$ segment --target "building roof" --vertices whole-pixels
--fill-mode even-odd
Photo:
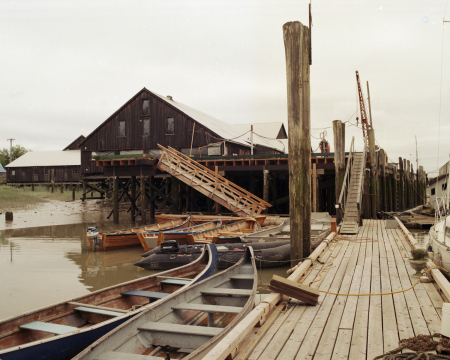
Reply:
[[[0,172],[6,172],[6,171],[0,163]]]
[[[286,128],[283,122],[272,122],[268,123],[241,124],[232,125],[235,129],[241,132],[245,132],[250,130],[251,125],[253,125],[253,130],[255,135],[263,137],[270,139],[276,139],[282,130],[287,134]]]
[[[81,166],[81,150],[69,150],[63,151],[59,150],[57,151],[48,151],[28,152],[23,155],[6,166],[8,168],[24,167],[43,166]]]
[[[242,128],[234,128],[236,124],[231,124],[215,118],[198,110],[192,108],[175,100],[171,97],[163,96],[149,90],[144,87],[144,88],[135,95],[85,138],[79,145],[83,144],[87,140],[107,122],[130,103],[135,98],[140,95],[144,91],[149,92],[160,99],[210,130],[218,136],[217,142],[219,142],[223,139],[232,142],[247,146],[250,146],[250,138],[249,134],[242,135],[247,131],[242,132]],[[284,151],[285,146],[278,140],[270,140],[258,136],[254,136],[254,145],[259,145],[275,149],[279,151]],[[250,130],[250,123],[247,128]],[[261,130],[263,133],[267,133],[265,131]],[[275,136],[278,135],[278,131]]]
[[[65,148],[62,150],[77,150],[79,144],[83,141],[84,141],[85,137],[86,136],[80,135],[79,137],[72,142]]]

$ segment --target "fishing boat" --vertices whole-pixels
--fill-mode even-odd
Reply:
[[[450,211],[449,205],[449,201],[444,198],[440,199],[436,199],[438,203],[435,211],[435,225],[430,228],[428,250],[431,254],[432,259],[435,264],[444,268],[448,271],[450,271],[450,215],[448,215]]]
[[[180,229],[171,230],[167,231],[158,231],[138,233],[137,235],[140,243],[146,252],[160,245],[163,241],[168,240],[177,240],[181,243],[186,243],[187,236],[193,234],[207,230],[216,228],[222,226],[222,221],[220,218],[215,220],[197,225]]]
[[[65,360],[71,358],[108,332],[146,309],[149,303],[154,304],[165,302],[172,294],[183,290],[190,286],[215,274],[217,270],[217,250],[213,244],[208,244],[202,250],[202,254],[196,261],[184,266],[174,269],[116,285],[89,294],[0,321],[0,359],[5,360],[33,359],[48,360]]]
[[[179,217],[163,222],[139,227],[99,233],[96,227],[88,227],[86,235],[91,250],[96,251],[105,251],[138,246],[141,244],[137,234],[144,232],[161,231],[167,231],[181,228],[193,225],[190,221],[190,216]]]
[[[228,268],[239,261],[245,248],[252,246],[254,253],[255,261],[258,268],[268,268],[286,265],[290,260],[290,240],[284,241],[263,242],[255,243],[225,243],[217,244],[219,263],[219,269]],[[144,259],[137,262],[134,265],[150,270],[158,270],[169,269],[186,264],[200,256],[202,245],[200,242],[193,245],[179,245],[174,239],[163,243],[158,247],[146,253],[141,255]]]
[[[144,311],[107,334],[73,358],[73,360],[116,359],[120,360],[131,359],[162,360],[162,356],[168,359],[183,358],[184,360],[201,359],[241,321],[253,309],[257,284],[257,272],[252,250],[250,246],[245,251],[240,261],[228,269],[177,293],[168,296],[163,304],[151,304]]]

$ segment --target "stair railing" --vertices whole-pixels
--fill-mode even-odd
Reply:
[[[364,139],[363,155],[361,163],[360,174],[359,185],[357,197],[358,216],[358,220],[361,220],[362,205],[364,189],[364,185],[365,171],[367,159],[367,148],[366,144],[368,144],[368,142],[367,135]]]
[[[347,163],[346,170],[339,198],[338,204],[340,208],[341,208],[343,213],[345,213],[345,204],[347,203],[347,199],[348,191],[350,184],[350,179],[351,169],[353,164],[354,154],[353,156],[354,150],[354,137],[352,137],[352,141],[350,147],[349,155]]]

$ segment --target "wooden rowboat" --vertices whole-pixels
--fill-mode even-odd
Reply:
[[[73,360],[123,360],[127,359],[160,360],[168,355],[170,359],[181,358],[185,360],[201,359],[241,321],[253,309],[257,283],[257,274],[252,248],[248,247],[239,262],[228,269],[175,294],[169,295],[163,304],[151,304],[142,313],[118,327],[97,341],[73,358]]]
[[[216,243],[237,242],[241,242],[240,237],[249,234],[254,233],[261,230],[261,226],[254,218],[249,218],[236,222],[231,223],[218,227],[212,229],[206,230],[199,232],[186,235],[186,242],[179,242],[179,244],[193,244],[196,242],[211,242]]]
[[[200,223],[209,222],[221,218],[224,223],[231,221],[232,222],[243,221],[246,217],[227,216],[217,215],[197,215],[191,214],[191,220],[196,223]],[[159,215],[155,215],[155,218],[159,223],[174,219],[180,215],[164,214]],[[255,215],[253,218],[262,226],[266,221],[267,215]]]
[[[117,285],[91,293],[87,295],[63,302],[0,321],[0,359],[5,360],[33,359],[46,360],[65,360],[71,358],[98,339],[121,324],[148,308],[149,301],[153,304],[164,302],[170,298],[169,294],[178,292],[216,273],[218,264],[217,255],[217,250],[214,245],[208,244],[204,249],[201,257],[194,262],[181,267]]]
[[[86,236],[92,251],[105,251],[138,246],[141,244],[137,234],[144,232],[163,231],[167,231],[187,227],[192,225],[189,215],[181,217],[179,217],[163,222],[134,228],[98,233],[96,228],[88,228]]]
[[[145,252],[149,251],[159,245],[165,240],[176,240],[181,243],[185,243],[187,236],[194,233],[216,228],[222,226],[222,221],[220,218],[213,221],[208,222],[193,226],[169,231],[159,231],[139,233],[137,235],[140,242]]]

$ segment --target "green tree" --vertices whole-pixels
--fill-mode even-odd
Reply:
[[[13,161],[29,151],[32,151],[29,149],[27,149],[19,145],[16,145],[12,147],[12,161]],[[4,166],[10,163],[10,150],[6,148],[4,148],[4,149],[0,151],[0,162],[2,166]]]

